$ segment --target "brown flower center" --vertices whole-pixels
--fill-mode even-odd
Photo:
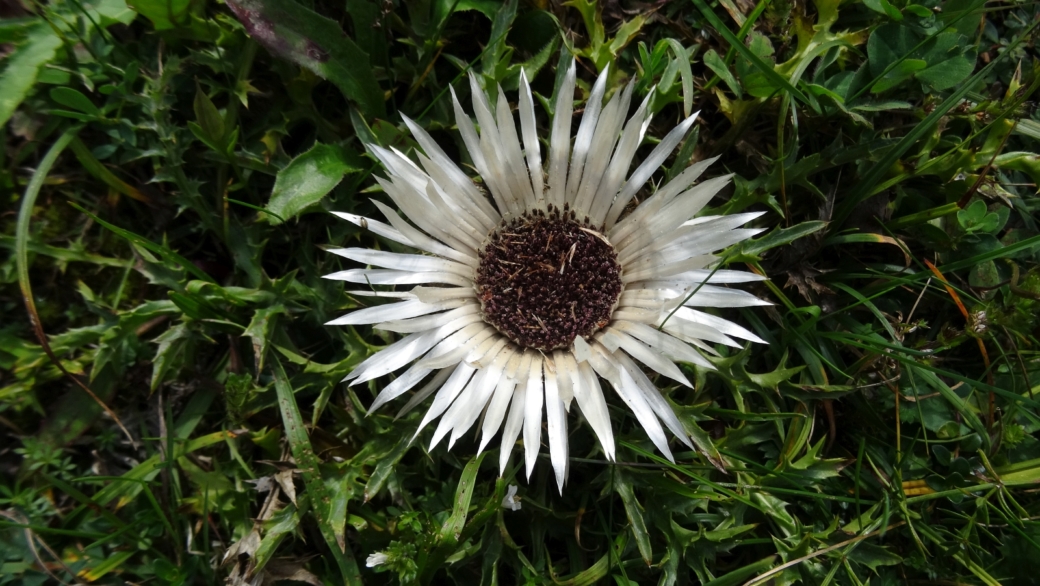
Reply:
[[[477,272],[476,287],[482,306],[483,319],[519,345],[545,351],[570,346],[576,336],[587,337],[608,324],[622,290],[621,271],[615,250],[602,234],[585,222],[578,222],[573,211],[559,211],[551,206],[548,213],[537,210],[501,225],[491,234],[480,252],[480,264]]]

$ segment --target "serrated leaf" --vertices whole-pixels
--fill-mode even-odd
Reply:
[[[787,535],[793,535],[797,532],[798,524],[794,518],[786,509],[788,503],[768,493],[757,491],[750,493],[750,499],[759,510],[771,517]]]
[[[872,571],[876,571],[878,567],[896,565],[903,563],[903,558],[883,547],[868,543],[860,543],[848,553],[849,559],[855,562],[869,567]]]
[[[481,64],[481,70],[483,74],[497,80],[496,71],[503,60],[503,55],[510,50],[506,41],[510,28],[516,17],[518,2],[513,0],[500,3],[501,5],[492,17],[492,25],[489,37],[489,45],[483,56]],[[489,90],[495,89],[489,86]]]
[[[791,368],[786,368],[786,364],[788,356],[786,352],[781,358],[778,366],[774,371],[762,374],[746,373],[749,380],[763,389],[767,389],[777,391],[779,387],[780,383],[787,381],[796,374],[804,369],[805,365],[798,366]]]
[[[257,370],[262,370],[270,335],[271,325],[275,322],[278,315],[285,312],[285,306],[278,304],[273,306],[258,309],[242,335],[250,338],[254,352],[254,358]]]
[[[789,470],[796,470],[798,476],[819,480],[838,476],[848,462],[840,458],[825,459],[819,457],[819,453],[828,439],[824,437],[806,451],[805,455],[789,464]]]
[[[62,44],[61,40],[50,26],[44,22],[40,22],[27,30],[24,40],[5,59],[6,63],[2,73],[0,73],[0,126],[6,125],[11,116],[33,87],[42,68],[56,57],[57,50]]]
[[[732,539],[739,535],[756,528],[758,524],[744,524],[746,525],[732,526],[703,532],[703,536],[706,540],[718,543],[723,541]]]
[[[357,484],[357,471],[353,466],[343,465],[340,474],[326,472],[322,475],[329,498],[328,523],[331,527],[336,541],[341,550],[345,551],[347,547],[345,534],[348,511],[348,505],[355,495]],[[325,466],[326,471],[331,467]]]
[[[378,461],[369,478],[364,490],[364,501],[367,502],[377,495],[381,491],[391,474],[398,465],[401,459],[407,451],[411,444],[411,438],[406,434],[402,434],[398,442],[390,453],[382,456]]]

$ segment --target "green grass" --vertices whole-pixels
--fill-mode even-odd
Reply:
[[[652,4],[473,0],[305,2],[290,0],[173,1],[64,0],[12,9],[0,22],[0,249],[0,377],[0,584],[89,583],[193,584],[288,580],[316,583],[535,584],[1033,584],[1040,561],[1040,234],[1037,3],[976,0],[761,2],[691,0]],[[720,155],[709,174],[735,173],[734,186],[712,201],[709,213],[769,212],[754,222],[768,232],[722,253],[729,265],[771,277],[749,289],[775,306],[725,314],[771,343],[722,353],[714,373],[683,365],[694,390],[655,378],[698,446],[668,462],[656,452],[631,414],[608,392],[619,462],[608,464],[584,421],[571,417],[569,481],[558,496],[547,454],[526,483],[516,456],[503,479],[467,436],[451,452],[408,443],[422,416],[365,415],[387,377],[348,389],[338,381],[393,337],[371,329],[321,325],[362,303],[320,276],[342,268],[327,246],[394,247],[326,212],[376,213],[378,163],[364,152],[363,142],[415,149],[401,115],[417,120],[455,159],[464,158],[447,88],[468,100],[468,71],[515,104],[521,67],[532,78],[540,136],[547,136],[552,94],[571,55],[577,56],[580,94],[586,99],[596,72],[610,64],[609,92],[634,79],[638,100],[656,87],[648,142],[656,142],[692,110],[702,117],[655,181],[673,176],[691,162]],[[520,511],[501,506],[509,485],[519,485]],[[364,563],[373,552],[387,553],[388,563],[373,569]]]

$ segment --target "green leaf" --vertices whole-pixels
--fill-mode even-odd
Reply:
[[[969,231],[976,228],[983,220],[987,213],[987,206],[982,200],[976,200],[967,207],[962,209],[957,212],[956,216],[960,225],[964,230]]]
[[[948,89],[960,83],[971,75],[975,65],[976,51],[967,38],[959,33],[950,31],[933,35],[922,42],[922,37],[909,27],[892,23],[878,27],[868,39],[867,48],[871,72],[879,80],[870,88],[873,93],[881,93],[912,77],[918,80],[935,91]]]
[[[742,97],[743,93],[739,83],[722,58],[714,49],[710,49],[704,55],[703,60],[704,64],[723,80],[731,90],[738,98]]]
[[[826,442],[826,438],[821,438],[816,444],[807,449],[805,455],[789,464],[789,470],[798,471],[793,474],[802,477],[817,480],[838,476],[847,463],[841,458],[834,458],[828,459],[819,457],[819,453]]]
[[[278,304],[273,306],[258,309],[242,335],[250,338],[254,352],[254,358],[257,370],[262,370],[270,336],[271,326],[276,320],[277,316],[285,312],[285,306]]]
[[[360,167],[353,161],[357,158],[349,155],[346,150],[337,146],[317,143],[309,150],[295,158],[283,169],[277,175],[271,197],[264,210],[273,214],[267,218],[271,224],[277,225],[300,214],[304,209],[317,203],[343,180],[346,174],[359,171]]]
[[[470,460],[465,466],[455,493],[454,505],[451,514],[441,528],[437,536],[438,546],[447,545],[453,546],[458,543],[465,524],[473,494],[474,487],[476,483],[476,476],[482,461],[488,453],[484,452]]]
[[[80,139],[76,137],[70,145],[79,162],[85,170],[117,192],[142,202],[151,203],[150,199],[135,187],[127,183],[118,177],[96,158],[93,153]]]
[[[638,15],[634,18],[625,22],[619,27],[615,36],[608,45],[610,55],[616,57],[639,33],[646,22],[646,17],[643,15]]]
[[[348,99],[355,101],[367,116],[377,118],[385,117],[384,95],[375,78],[368,55],[347,36],[336,22],[290,0],[229,0],[227,4],[252,38],[276,55],[308,69],[336,85]]]
[[[876,573],[877,567],[884,566],[898,565],[903,562],[903,558],[883,547],[869,543],[860,543],[847,554],[850,560],[868,567]]]
[[[935,369],[925,369],[924,364],[919,367],[907,366],[913,377],[918,377],[935,390],[959,413],[963,421],[975,432],[986,439],[987,449],[989,444],[989,436],[984,425],[973,409],[971,404],[965,401],[942,380],[932,371]],[[976,385],[981,388],[981,384]]]
[[[171,30],[188,23],[188,12],[191,5],[191,0],[127,0],[127,5],[136,12],[143,15],[151,21],[156,31]]]
[[[650,540],[643,514],[643,509],[636,499],[631,481],[624,472],[615,469],[614,476],[616,489],[622,500],[632,533],[636,541],[637,547],[644,562],[648,565],[652,564],[653,558]]]
[[[816,26],[817,30],[829,31],[830,27],[838,19],[838,9],[842,0],[813,0],[817,10],[817,22]]]
[[[0,126],[6,125],[11,116],[33,87],[42,68],[54,59],[61,44],[61,40],[52,28],[46,23],[41,21],[27,30],[24,41],[16,47],[6,58],[6,66],[0,76]]]
[[[296,529],[300,523],[300,512],[294,504],[288,503],[285,508],[277,512],[265,524],[265,533],[252,555],[252,562],[258,572],[268,564],[287,535]],[[305,499],[300,499],[301,507],[308,503]]]
[[[514,0],[503,2],[492,18],[492,25],[489,38],[489,46],[483,54],[481,65],[481,72],[486,76],[495,81],[501,81],[496,74],[500,64],[504,65],[503,61],[505,56],[511,51],[506,42],[510,28],[516,17],[518,2]],[[493,83],[489,88],[494,96]]]
[[[193,132],[202,140],[219,152],[225,153],[225,126],[223,118],[218,110],[207,94],[202,90],[201,86],[197,84],[193,107],[196,118],[197,126],[192,127]]]
[[[867,45],[867,54],[872,75],[876,77],[882,75],[886,68],[909,55],[919,40],[917,34],[909,27],[893,23],[889,23],[877,27],[868,38]]]
[[[81,571],[79,576],[88,581],[93,582],[98,580],[107,574],[116,570],[132,557],[136,552],[131,551],[129,552],[118,552],[113,554],[105,559],[99,564],[92,567],[88,570]]]
[[[916,79],[929,86],[935,91],[942,91],[953,87],[962,82],[970,76],[975,67],[977,54],[975,49],[963,35],[953,32],[945,32],[931,38],[925,46],[918,52],[927,63],[927,67],[915,74]]]
[[[81,112],[97,116],[101,114],[100,110],[97,107],[88,97],[74,88],[66,87],[59,87],[51,89],[49,93],[51,99],[60,104]]]
[[[1037,153],[1016,151],[1001,154],[993,161],[996,168],[1017,170],[1027,174],[1035,181],[1040,181],[1040,157]],[[1018,122],[1014,128],[1015,133],[1026,135],[1040,141],[1040,124],[1028,119],[1023,119]]]
[[[772,518],[779,526],[781,530],[789,536],[795,534],[798,528],[798,524],[794,518],[785,508],[790,504],[772,495],[764,492],[754,492],[750,494],[750,499],[758,509]]]
[[[909,102],[896,100],[884,100],[886,101],[861,103],[856,105],[851,108],[852,110],[868,112],[875,112],[895,110],[910,110],[913,106]]]
[[[692,112],[694,93],[694,82],[692,70],[690,63],[692,56],[696,53],[698,46],[692,47],[690,51],[687,51],[680,42],[673,38],[663,39],[668,45],[674,55],[675,61],[678,64],[683,94],[684,117],[689,117]]]
[[[909,4],[903,9],[909,12],[920,18],[928,18],[933,14],[932,10],[924,6],[913,4]]]
[[[904,81],[912,77],[916,72],[923,71],[927,66],[927,62],[920,59],[910,59],[909,58],[900,61],[871,87],[871,92],[876,93],[881,93],[898,85]]]
[[[153,373],[151,379],[150,388],[153,392],[164,381],[169,370],[177,366],[193,338],[192,334],[186,323],[179,323],[170,328],[154,340],[159,344],[153,363]]]
[[[738,586],[754,575],[764,573],[772,568],[776,560],[777,556],[773,555],[729,572],[715,579],[705,583],[704,586]]]
[[[942,5],[942,11],[936,14],[944,24],[952,26],[952,30],[966,36],[976,35],[979,23],[979,18],[983,13],[985,0],[946,0]]]
[[[804,365],[791,368],[786,368],[788,356],[787,352],[784,352],[776,369],[771,372],[760,374],[745,372],[748,379],[760,388],[774,391],[778,391],[780,383],[787,381],[796,374],[805,368]]]
[[[495,15],[499,8],[501,3],[496,0],[434,0],[433,17],[434,22],[440,23],[451,14],[455,12],[470,11],[475,11],[479,12],[491,20],[495,19]]]
[[[34,25],[38,22],[37,18],[5,18],[0,21],[0,43],[6,44],[11,43],[17,43],[24,39],[27,32]]]
[[[872,10],[886,15],[896,21],[903,21],[903,14],[887,0],[864,0],[864,5],[865,5]]]
[[[325,466],[324,481],[329,498],[328,524],[330,525],[338,547],[343,551],[347,550],[346,539],[346,522],[348,515],[348,505],[355,495],[357,484],[357,469],[351,465],[339,466],[338,475],[334,466]]]
[[[703,532],[703,536],[706,540],[718,543],[733,539],[733,538],[757,527],[757,524],[748,524],[736,526],[730,526],[726,527],[727,523],[725,523],[717,529]]]
[[[201,296],[197,295],[188,295],[175,291],[169,291],[168,295],[173,303],[186,315],[191,319],[200,320],[219,320],[225,317],[220,310],[212,305],[208,300]]]
[[[402,434],[391,452],[381,457],[372,472],[364,489],[364,500],[366,503],[376,496],[380,492],[406,452],[411,444],[411,438],[406,434]]]

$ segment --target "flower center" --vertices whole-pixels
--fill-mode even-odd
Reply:
[[[483,319],[519,345],[545,351],[569,346],[576,336],[587,337],[608,324],[622,290],[621,271],[616,252],[606,239],[586,222],[578,222],[573,211],[560,211],[551,206],[549,213],[536,210],[501,225],[491,233],[481,251],[475,286],[482,305]]]

